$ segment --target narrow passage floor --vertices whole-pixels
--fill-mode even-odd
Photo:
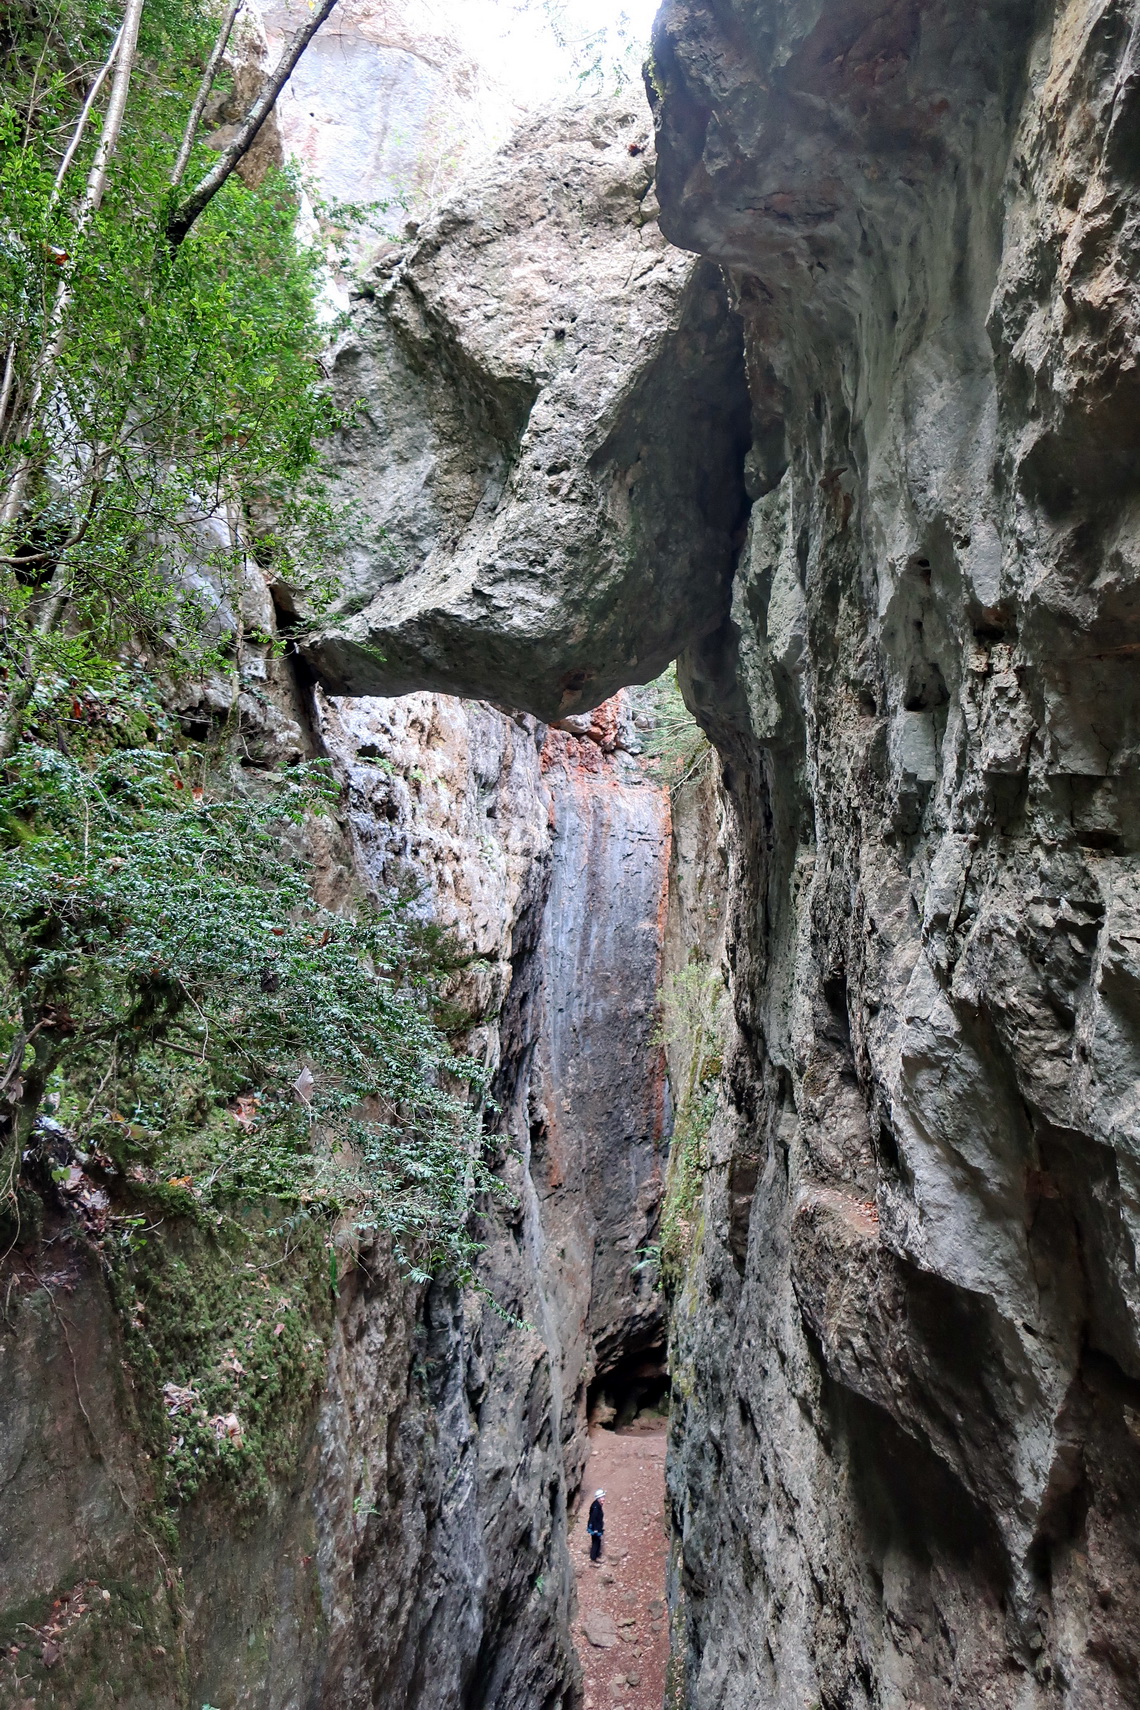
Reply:
[[[662,1710],[668,1649],[665,1591],[667,1548],[664,1474],[667,1425],[658,1415],[644,1415],[619,1432],[595,1426],[571,1544],[578,1586],[578,1614],[575,1637],[585,1676],[585,1710]],[[600,1564],[590,1564],[586,1516],[594,1490],[605,1488],[605,1543]]]

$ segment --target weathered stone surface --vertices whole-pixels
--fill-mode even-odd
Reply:
[[[588,1612],[584,1620],[584,1630],[589,1643],[598,1648],[610,1648],[618,1643],[618,1632],[613,1616],[605,1611],[595,1610]]]
[[[655,1231],[665,1127],[664,1065],[652,1042],[669,840],[667,800],[633,763],[628,708],[610,704],[555,733],[520,715],[431,695],[353,703],[314,696],[277,651],[248,641],[215,590],[219,629],[236,647],[232,673],[170,690],[173,709],[196,737],[221,725],[253,771],[329,752],[346,793],[342,822],[310,837],[314,887],[324,902],[342,909],[409,877],[423,887],[420,907],[454,932],[465,953],[448,995],[467,1048],[489,1066],[501,1107],[502,1167],[518,1200],[481,1218],[481,1280],[506,1317],[475,1292],[411,1287],[379,1246],[344,1256],[325,1381],[292,1464],[272,1467],[268,1497],[241,1519],[208,1489],[158,1538],[128,1353],[104,1276],[66,1223],[54,1229],[50,1265],[33,1270],[25,1252],[0,1258],[2,1528],[0,1620],[24,1649],[0,1656],[0,1703],[194,1710],[204,1703],[260,1710],[333,1705],[350,1710],[572,1710],[577,1698],[565,1505],[580,1479],[589,1386],[664,1339],[663,1304],[635,1255]],[[724,298],[695,300],[692,264],[640,230],[645,119],[572,118],[570,144],[555,161],[568,179],[548,293],[574,287],[564,320],[574,363],[573,314],[602,341],[648,351],[639,368],[592,347],[591,410],[628,384],[652,394],[662,343],[695,369],[699,348],[685,344],[703,316],[740,372]],[[416,7],[350,5],[299,86],[325,114],[343,96],[341,116],[359,141],[374,107],[435,146],[443,89],[477,99],[454,52],[396,28]],[[511,397],[513,357],[482,354],[474,339],[466,356],[433,378],[412,361],[386,379],[385,405],[416,434],[440,434],[433,503],[445,533],[468,504],[464,412],[495,394],[478,367],[501,365]],[[311,157],[332,193],[375,192],[398,151],[382,148],[339,183],[319,150]],[[274,615],[263,577],[253,566],[241,602],[245,631],[271,634]],[[586,239],[609,299],[595,314],[586,264],[575,275],[569,257]],[[533,184],[547,168],[518,153],[496,181],[508,203],[526,166]],[[484,283],[497,286],[521,253],[521,201],[515,193],[513,255],[498,255]],[[716,476],[710,500],[715,582],[727,564]],[[382,469],[406,456],[408,438],[364,447]],[[611,452],[637,461],[619,435],[632,419],[611,399]],[[614,215],[590,238],[574,197]],[[480,233],[469,230],[459,261],[475,282]],[[293,102],[285,110],[287,146],[306,141]],[[263,63],[257,31],[244,68],[256,79]],[[388,518],[389,496],[380,482],[364,496]],[[645,332],[629,330],[642,300],[654,306]],[[414,359],[434,364],[453,334]],[[668,326],[652,319],[663,302],[677,310]],[[526,279],[513,300],[532,308]]]
[[[712,627],[721,611],[743,509],[742,464],[749,429],[737,320],[728,308],[719,272],[666,246],[656,225],[649,123],[643,107],[598,103],[533,119],[426,224],[411,247],[380,262],[367,281],[334,366],[339,395],[359,412],[334,449],[340,495],[356,502],[364,519],[337,616],[306,651],[324,685],[338,693],[397,693],[424,686],[484,697],[552,719],[596,705],[622,684],[653,678],[684,643]]]
[[[664,1062],[653,1044],[670,840],[667,798],[625,750],[634,740],[625,699],[598,709],[583,735],[547,730],[529,717],[422,692],[393,700],[322,700],[321,729],[349,790],[349,819],[359,868],[378,889],[411,877],[426,885],[424,905],[438,923],[455,930],[474,963],[455,977],[452,1000],[475,1020],[465,1043],[491,1067],[502,1125],[518,1146],[524,1220],[543,1292],[539,1325],[556,1364],[557,1416],[571,1494],[577,1487],[586,1452],[585,1427],[590,1386],[628,1358],[664,1343],[663,1304],[636,1255],[656,1231],[666,1134]]]
[[[1140,1482],[1130,1424],[1140,1398],[1140,1335],[1134,1243],[1136,828],[1137,609],[1135,7],[1093,0],[961,8],[669,0],[657,24],[653,64],[663,230],[729,267],[744,327],[755,422],[750,533],[723,631],[684,661],[690,695],[722,751],[734,907],[728,942],[738,1033],[713,1142],[701,1251],[676,1315],[672,1489],[678,1532],[674,1590],[686,1703],[696,1707],[1133,1703],[1138,1675]]]
[[[374,882],[423,871],[438,917],[467,930],[483,964],[456,983],[496,1077],[520,1213],[487,1228],[486,1276],[531,1330],[493,1318],[479,1302],[402,1295],[382,1271],[348,1290],[309,1484],[324,1632],[306,1587],[269,1590],[271,1529],[220,1577],[206,1539],[195,1559],[212,1696],[284,1705],[319,1657],[318,1703],[526,1707],[573,1700],[562,1520],[591,1380],[660,1329],[660,1302],[625,1273],[655,1214],[661,1129],[654,1074],[643,1074],[664,821],[661,804],[620,758],[620,718],[576,719],[618,683],[648,676],[680,645],[688,694],[721,752],[722,782],[678,811],[667,965],[720,956],[723,928],[735,1015],[693,1266],[675,1305],[672,1463],[676,1688],[687,1709],[1066,1710],[1135,1705],[1140,1674],[1140,1282],[1137,1273],[1140,880],[1137,540],[1137,22],[1127,0],[1007,0],[971,9],[862,0],[667,0],[653,51],[663,230],[704,259],[670,253],[657,230],[641,118],[597,107],[535,122],[369,281],[337,360],[337,385],[363,408],[339,447],[342,486],[365,514],[348,597],[309,659],[333,691],[450,688],[568,722],[556,735],[487,707],[463,711],[433,695],[322,714],[348,786],[356,864]],[[56,1367],[36,1419],[59,1407],[58,1456],[20,1461],[27,1422],[10,1435],[19,1487],[38,1514],[44,1478],[82,1454],[81,1418]],[[240,1657],[232,1576],[243,1559],[252,1596],[283,1610],[271,1666]],[[92,1534],[119,1548],[105,1468],[62,1487],[89,1493]],[[50,1357],[51,1322],[21,1299],[24,1361]],[[298,728],[291,710],[264,740],[289,753]],[[24,1531],[30,1576],[59,1574]]]
[[[537,1197],[543,1244],[542,1267],[563,1359],[567,1472],[576,1490],[587,1451],[585,1428],[592,1385],[619,1392],[650,1349],[664,1353],[664,1304],[638,1254],[656,1234],[668,1130],[663,1056],[654,1045],[670,840],[668,798],[619,750],[605,751],[629,729],[609,702],[594,716],[597,741],[551,731],[542,751],[552,837],[549,887],[538,952],[541,983],[528,989],[521,980],[503,1020],[513,1054],[513,1076],[503,1075],[502,1103],[509,1088],[513,1131],[527,1143],[526,1158]],[[528,1061],[522,1027],[528,1024],[535,1042]]]
[[[303,743],[327,750],[346,788],[343,830],[314,845],[314,881],[331,902],[417,880],[424,912],[452,931],[464,953],[449,995],[466,1047],[493,1071],[506,1147],[501,1162],[518,1202],[481,1218],[483,1294],[411,1287],[378,1246],[345,1267],[324,1384],[296,1462],[236,1529],[231,1506],[206,1492],[180,1516],[178,1549],[153,1541],[153,1467],[143,1456],[128,1354],[102,1277],[61,1224],[46,1267],[9,1254],[2,1277],[0,1472],[10,1498],[0,1519],[0,1617],[18,1639],[22,1622],[60,1655],[30,1674],[18,1655],[0,1665],[0,1703],[19,1703],[28,1679],[50,1710],[79,1701],[172,1710],[233,1703],[270,1710],[292,1705],[438,1710],[460,1703],[482,1710],[571,1710],[576,1688],[566,1504],[580,1480],[590,1382],[665,1334],[661,1299],[632,1262],[653,1228],[661,1191],[664,1067],[651,1044],[669,844],[667,800],[625,751],[633,727],[622,703],[599,710],[583,735],[547,731],[532,719],[425,693],[395,701],[315,701]],[[257,682],[282,719],[307,710],[268,675]],[[96,1579],[114,1587],[111,1605],[91,1603]],[[241,718],[245,745],[254,745],[253,701]],[[75,1619],[51,1606],[74,1591]]]
[[[446,193],[461,172],[502,142],[523,114],[486,64],[480,63],[455,39],[451,4],[440,5],[432,0],[342,0],[311,44],[279,100],[276,116],[285,150],[299,159],[328,201],[378,205],[359,240],[365,254]],[[301,0],[258,0],[273,57],[308,15]]]

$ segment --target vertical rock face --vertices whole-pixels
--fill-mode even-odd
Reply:
[[[334,14],[314,39],[280,99],[276,113],[286,153],[296,157],[330,203],[378,204],[363,235],[363,247],[373,247],[449,189],[459,171],[502,142],[521,115],[506,90],[455,41],[448,14],[451,8],[429,0],[341,0]],[[300,0],[258,0],[275,59],[284,40],[305,21],[306,11]]]
[[[139,1416],[147,1401],[112,1287],[80,1230],[54,1215],[45,1256],[11,1255],[5,1268],[0,1468],[7,1496],[0,1522],[0,1618],[18,1643],[0,1664],[0,1705],[128,1704],[142,1710],[335,1706],[340,1710],[567,1710],[577,1702],[566,1506],[580,1484],[590,1386],[615,1381],[665,1341],[662,1304],[636,1259],[653,1232],[662,1188],[664,1069],[653,1039],[669,843],[667,800],[626,751],[633,725],[620,699],[572,731],[550,732],[530,717],[425,693],[386,702],[317,701],[311,737],[329,753],[346,790],[343,835],[316,848],[317,883],[329,897],[415,885],[422,913],[450,935],[448,1010],[461,1047],[488,1065],[498,1106],[490,1125],[510,1198],[486,1205],[478,1221],[480,1292],[410,1284],[378,1243],[343,1253],[324,1376],[290,1452],[277,1455],[265,1493],[240,1513],[207,1486],[169,1528],[155,1520],[155,1471]],[[174,1234],[191,1272],[206,1257],[210,1232]],[[306,1285],[286,1268],[273,1274],[277,1292]]]
[[[1136,1266],[1137,1113],[1138,591],[1136,9],[1098,0],[962,8],[670,0],[659,17],[652,62],[663,230],[728,267],[745,334],[754,425],[751,530],[720,635],[687,655],[688,692],[722,751],[736,903],[729,944],[739,1034],[713,1141],[702,1246],[677,1311],[672,1495],[679,1533],[675,1580],[680,1668],[690,1706],[1134,1704],[1140,1675],[1140,1298]]]
[[[559,1351],[544,1335],[544,1290],[527,1229],[525,1157],[510,1171],[519,1206],[485,1220],[481,1278],[504,1318],[480,1299],[435,1288],[421,1304],[384,1270],[353,1295],[320,1421],[321,1471],[314,1493],[330,1654],[322,1662],[322,1702],[366,1706],[561,1705],[572,1690],[575,1670],[567,1635],[571,1586],[566,1552]],[[348,822],[358,873],[374,893],[413,884],[424,912],[452,935],[455,969],[449,1001],[467,1049],[494,1069],[500,1060],[499,1018],[545,893],[549,837],[535,722],[425,694],[398,701],[320,703],[320,735],[347,787]]]
[[[668,799],[613,744],[630,734],[618,700],[594,715],[591,738],[551,731],[543,755],[552,836],[550,884],[539,951],[542,983],[533,1020],[535,1045],[524,1096],[529,1158],[544,1239],[544,1271],[564,1353],[564,1386],[575,1435],[568,1442],[568,1466],[576,1487],[587,1450],[584,1428],[591,1387],[617,1396],[631,1367],[664,1353],[664,1316],[641,1251],[654,1236],[661,1195],[666,1126],[664,1065],[654,1039],[669,851]],[[514,1085],[515,1131],[523,1133],[523,1082]]]
[[[315,1287],[314,1327],[327,1342],[325,1375],[289,1399],[294,1411],[242,1507],[208,1483],[174,1513],[163,1512],[162,1452],[180,1446],[180,1409],[201,1401],[185,1372],[164,1388],[138,1369],[113,1267],[59,1204],[48,1224],[50,1261],[1,1257],[0,1590],[0,1705],[272,1710],[570,1710],[578,1701],[566,1506],[580,1482],[590,1404],[620,1399],[664,1353],[664,1308],[638,1253],[656,1233],[666,1122],[663,1056],[653,1042],[669,849],[668,801],[634,763],[630,711],[620,698],[554,732],[531,717],[425,692],[381,702],[310,697],[271,648],[239,645],[234,681],[182,686],[177,713],[198,733],[224,714],[250,767],[282,765],[324,749],[346,791],[341,825],[313,835],[314,887],[335,907],[410,882],[455,953],[446,1014],[459,1040],[492,1074],[498,1110],[490,1126],[509,1194],[480,1213],[479,1292],[409,1283],[380,1242],[347,1243]],[[717,273],[666,247],[652,220],[647,113],[597,107],[544,123],[371,283],[337,366],[363,407],[341,450],[363,510],[355,610],[395,579],[389,548],[429,568],[426,616],[353,627],[351,594],[341,632],[312,652],[329,688],[510,684],[499,700],[556,713],[669,656],[681,638],[716,621],[739,517],[746,408],[738,331]],[[423,166],[461,115],[474,123],[486,92],[449,43],[425,37],[422,6],[360,3],[316,43],[281,112],[287,149],[315,141],[302,119],[336,117],[337,159],[308,150],[331,194],[373,194],[401,164],[391,129],[405,126]],[[213,1253],[213,1232],[170,1210],[155,1222],[191,1282]],[[286,1250],[267,1275],[226,1284],[295,1293],[313,1282]],[[633,656],[647,610],[634,611],[655,563],[669,571],[669,595]],[[539,266],[528,266],[528,208],[546,181],[543,204],[552,237]],[[559,658],[529,659],[540,609],[557,621]],[[585,611],[606,613],[599,669],[582,659]],[[271,634],[274,614],[256,576],[247,626]],[[527,562],[530,606],[515,600],[508,573]],[[525,621],[498,646],[494,634],[512,603]],[[256,80],[262,50],[256,32],[241,65]],[[670,513],[660,505],[665,473],[684,498]],[[463,594],[436,621],[439,584]],[[576,562],[597,584],[576,590],[565,569]],[[547,599],[547,569],[562,571],[562,600]],[[273,46],[289,7],[265,12]],[[512,471],[524,488],[493,514]],[[383,627],[388,668],[379,670],[372,645]],[[464,582],[463,553],[488,571]]]
[[[345,781],[357,867],[378,891],[412,879],[431,918],[454,935],[458,964],[450,1000],[464,1018],[466,1046],[493,1069],[499,1127],[514,1153],[505,1170],[518,1205],[485,1218],[481,1279],[510,1323],[481,1301],[432,1293],[420,1326],[393,1307],[390,1275],[354,1295],[322,1417],[323,1470],[316,1487],[324,1605],[331,1641],[322,1687],[330,1704],[530,1707],[568,1702],[574,1681],[565,1507],[581,1479],[589,1385],[665,1340],[661,1298],[634,1273],[637,1251],[652,1234],[661,1194],[664,1084],[659,1054],[652,1049],[669,844],[667,800],[623,750],[633,733],[622,701],[603,707],[581,734],[547,731],[530,717],[426,693],[390,700],[322,702],[321,735]],[[429,1375],[419,1407],[399,1403],[385,1432],[376,1419],[392,1408],[391,1382],[417,1358]],[[357,1458],[363,1470],[352,1509],[343,1468]],[[353,1520],[361,1505],[375,1520],[372,1535]]]
[[[653,1044],[669,851],[668,799],[628,754],[633,729],[622,697],[581,721],[582,732],[548,730],[528,717],[428,693],[383,700],[323,702],[322,733],[350,789],[350,822],[360,868],[378,890],[409,879],[423,887],[422,903],[436,923],[453,933],[462,955],[450,1000],[465,1016],[465,1046],[492,1069],[499,1127],[516,1148],[519,1230],[536,1297],[500,1302],[535,1322],[554,1363],[554,1420],[573,1494],[584,1458],[589,1388],[647,1349],[664,1349],[663,1304],[638,1265],[638,1253],[652,1235],[661,1195],[665,1121],[664,1064]]]
[[[598,107],[537,121],[365,282],[335,376],[360,411],[339,446],[340,480],[364,514],[349,590],[307,657],[329,693],[418,691],[402,701],[323,702],[320,734],[347,785],[354,867],[374,888],[417,875],[425,906],[462,944],[451,997],[494,1075],[504,1162],[518,1205],[486,1214],[483,1274],[509,1319],[468,1297],[403,1289],[375,1254],[342,1291],[327,1387],[304,1464],[240,1547],[206,1504],[188,1524],[186,1604],[203,1663],[191,1685],[223,1703],[561,1710],[575,1702],[564,1520],[590,1402],[661,1341],[661,1307],[635,1263],[657,1212],[664,1095],[651,1043],[668,826],[663,802],[626,760],[621,705],[581,711],[682,651],[685,690],[721,754],[723,791],[679,815],[669,964],[719,954],[723,919],[706,897],[725,877],[735,1027],[673,1330],[673,1594],[677,1698],[690,1709],[1065,1710],[1135,1705],[1140,1687],[1140,1117],[1140,706],[1138,16],[1134,0],[1003,0],[964,10],[944,0],[666,0],[649,69],[660,151],[655,169],[642,114]],[[139,1583],[149,1547],[118,1446],[131,1429],[113,1358],[67,1368],[44,1287],[27,1284],[9,1358],[12,1596],[83,1579],[89,1539]],[[129,1621],[114,1657],[139,1706],[181,1703],[163,1635]],[[85,1287],[83,1324],[113,1344],[95,1280],[61,1263],[50,1285]],[[51,1539],[55,1479],[81,1517]],[[83,1411],[89,1390],[107,1393],[105,1437]]]

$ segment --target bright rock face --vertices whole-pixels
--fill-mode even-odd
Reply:
[[[654,1041],[670,841],[668,798],[626,750],[635,741],[625,696],[601,707],[580,734],[548,729],[526,715],[510,716],[488,706],[425,693],[389,699],[322,700],[321,735],[349,789],[349,820],[358,869],[378,892],[411,879],[431,920],[454,934],[464,956],[448,999],[471,1021],[464,1048],[491,1068],[500,1126],[517,1147],[521,1209],[542,1292],[541,1318],[559,1369],[557,1412],[572,1489],[580,1478],[589,1389],[627,1361],[664,1348],[664,1308],[637,1256],[652,1236],[660,1200],[666,1131],[664,1061]]]
[[[703,1243],[677,1310],[674,1345],[675,1633],[692,1710],[774,1707],[1133,1704],[1140,1670],[1140,1282],[1136,1270],[1140,989],[1136,667],[1139,633],[1136,9],[1125,4],[879,6],[670,0],[658,18],[653,66],[663,230],[727,267],[744,328],[755,425],[750,531],[721,633],[686,656],[689,691],[722,752],[736,903],[729,945],[739,1035],[713,1143]]]
[[[401,228],[405,219],[439,198],[462,170],[503,142],[522,114],[506,89],[459,44],[452,28],[453,0],[339,0],[336,10],[311,43],[278,102],[276,115],[286,152],[296,158],[325,201],[375,205],[359,238],[364,253]],[[283,43],[309,16],[303,0],[257,0],[275,61]]]

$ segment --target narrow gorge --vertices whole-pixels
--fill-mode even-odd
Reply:
[[[390,1232],[339,1224],[325,1251],[271,1197],[253,1206],[239,1300],[193,1177],[134,1179],[132,1272],[111,1248],[128,1184],[47,1113],[27,1154],[40,1222],[17,1230],[0,1267],[0,1706],[14,1710],[644,1710],[642,1646],[668,1626],[667,1710],[1140,1710],[1140,3],[1128,0],[663,0],[639,88],[528,107],[427,0],[341,0],[287,89],[262,144],[304,163],[305,220],[337,199],[384,203],[383,230],[329,261],[323,377],[339,408],[326,487],[356,521],[332,605],[251,565],[219,668],[164,692],[181,732],[220,732],[253,779],[323,758],[336,788],[331,815],[295,830],[317,899],[336,915],[401,897],[442,967],[441,1025],[484,1077],[483,1146],[499,1187],[476,1201],[472,1279],[411,1272]],[[585,1534],[590,1444],[625,1445],[668,1411],[664,1584],[594,1645]],[[258,1371],[248,1415],[206,1411],[205,1349],[218,1372]],[[280,0],[234,51],[261,76],[298,9]],[[247,1454],[239,1484],[193,1471],[193,1428]],[[239,1097],[223,1110],[227,1136],[255,1120]]]

